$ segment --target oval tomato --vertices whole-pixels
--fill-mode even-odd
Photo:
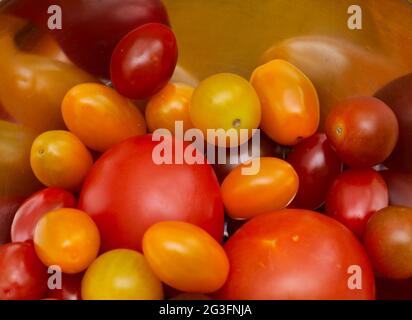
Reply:
[[[182,165],[175,162],[159,164],[155,163],[155,151],[168,149],[172,154],[179,147],[171,136],[166,137],[162,142],[153,141],[152,135],[146,135],[129,139],[117,145],[104,154],[93,166],[85,182],[80,195],[79,208],[90,214],[98,226],[102,237],[102,250],[117,248],[141,249],[141,240],[146,229],[156,222],[171,220],[185,221],[200,226],[211,234],[216,240],[221,241],[223,236],[223,206],[218,183],[210,164],[188,164],[183,158]],[[180,145],[181,150],[185,150],[188,146]]]
[[[375,294],[373,271],[364,249],[353,234],[338,222],[321,214],[304,210],[287,209],[258,216],[245,224],[231,237],[225,245],[225,249],[231,266],[229,276],[224,286],[215,297],[221,299],[335,299],[373,299]]]

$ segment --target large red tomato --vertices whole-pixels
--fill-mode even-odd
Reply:
[[[361,245],[353,234],[337,221],[323,215],[311,211],[291,209],[285,209],[256,217],[240,228],[228,241],[225,246],[229,259],[231,267],[228,280],[222,290],[218,292],[217,297],[225,299],[374,299],[375,292],[373,271],[367,256]]]
[[[141,249],[141,240],[146,229],[156,222],[171,220],[185,221],[200,226],[212,235],[217,241],[222,241],[224,220],[223,207],[218,182],[211,166],[207,164],[188,164],[185,160],[181,165],[175,161],[171,161],[175,164],[156,164],[153,158],[155,152],[168,143],[173,147],[173,152],[178,147],[171,135],[162,142],[153,141],[152,135],[131,138],[117,145],[104,154],[93,166],[85,182],[80,196],[79,207],[91,215],[100,229],[103,251],[119,248]],[[198,157],[203,159],[203,154]]]

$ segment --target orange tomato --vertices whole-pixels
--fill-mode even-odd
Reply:
[[[88,214],[82,211],[75,209],[63,208],[45,214],[39,221],[36,226],[33,239],[36,252],[40,260],[47,266],[56,265],[60,267],[62,272],[71,274],[78,273],[86,269],[94,260],[98,253],[100,245],[100,235],[97,227]]]
[[[75,191],[79,189],[93,162],[91,154],[79,139],[74,135],[67,131],[56,130],[46,132],[38,136],[34,141],[31,148],[30,163],[35,176],[45,185],[51,187],[58,187]]]
[[[62,103],[62,113],[64,121],[69,130],[78,136],[85,145],[97,151],[104,152],[115,144],[132,136],[141,135],[146,134],[146,125],[143,117],[138,108],[129,100],[120,95],[113,89],[100,84],[90,83],[85,83],[76,86],[69,90],[65,96]]]
[[[193,127],[192,126],[189,114],[189,108],[190,102],[194,89],[193,87],[183,84],[177,83],[169,83],[160,91],[151,98],[148,103],[145,111],[147,124],[150,132],[152,132],[160,128],[168,129],[170,132],[175,133],[175,121],[183,121],[183,127],[184,131]]]
[[[227,278],[229,270],[229,263],[226,255],[221,245],[215,240],[204,230],[194,225],[184,222],[170,221],[166,221],[155,224],[147,230],[143,238],[143,252],[150,266],[157,276],[166,284],[178,290],[190,293],[208,293],[218,290],[225,282]]]
[[[285,208],[293,199],[297,193],[299,184],[299,179],[297,173],[290,164],[283,160],[275,158],[266,157],[264,158],[256,158],[235,168],[224,180],[221,187],[222,198],[228,214],[232,219],[248,219],[263,213]],[[253,175],[245,175],[243,169],[254,167],[258,169],[257,173]]]
[[[283,60],[273,60],[255,69],[251,77],[251,83],[256,90],[262,105],[262,117],[261,128],[269,137],[278,143],[284,145],[295,145],[301,140],[312,135],[316,132],[319,125],[320,117],[320,111],[319,102],[316,90],[312,83],[301,71],[291,64]]]

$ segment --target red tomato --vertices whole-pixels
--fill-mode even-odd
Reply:
[[[394,149],[397,142],[399,129],[397,120],[393,111],[383,102],[375,98],[369,97],[356,97],[345,100],[331,110],[327,118],[325,128],[328,139],[344,163],[353,167],[370,167],[380,163],[387,159]]]
[[[217,297],[224,299],[355,299],[374,299],[374,282],[373,271],[367,256],[361,245],[353,234],[338,222],[321,214],[305,210],[285,209],[256,217],[245,224],[229,239],[225,246],[231,266],[228,280],[222,290],[218,292]],[[358,277],[355,282],[354,276]]]
[[[326,201],[326,213],[330,216],[341,222],[358,236],[362,237],[367,223],[372,214],[388,205],[388,190],[384,179],[375,171],[371,169],[351,169],[341,174],[335,181],[329,191]]]
[[[295,169],[299,177],[299,189],[298,193],[291,204],[292,207],[306,209],[316,209],[324,203],[327,193],[335,178],[341,173],[342,167],[342,163],[327,141],[326,135],[322,133],[318,133],[311,137],[304,140],[294,147],[292,151],[288,154],[287,160]]]
[[[81,300],[81,282],[83,277],[83,273],[82,273],[72,275],[70,274],[62,274],[61,289],[49,289],[47,294],[47,298],[53,299],[64,300]]]
[[[114,86],[119,93],[129,98],[138,100],[147,98],[155,94],[166,85],[172,76],[176,66],[178,53],[176,39],[171,29],[164,25],[157,23],[149,23],[135,29],[126,35],[119,43],[113,53],[111,61],[111,79]]]
[[[72,208],[76,207],[76,199],[71,193],[59,188],[46,188],[34,194],[23,203],[18,210],[14,218],[11,230],[11,237],[13,242],[22,242],[33,239],[34,230],[38,221],[44,214],[59,208]]]
[[[33,245],[30,243],[10,243],[5,245],[0,246],[0,300],[33,300],[43,298],[47,288],[47,272],[46,268],[37,257]]]
[[[407,173],[401,172],[391,169],[379,172],[384,178],[387,184],[389,191],[389,201],[390,205],[412,207],[412,173]]]
[[[223,236],[223,225],[224,221],[223,208],[218,182],[210,165],[206,164],[157,164],[152,160],[155,147],[158,151],[164,143],[170,143],[174,150],[178,147],[171,136],[160,142],[153,141],[151,135],[147,135],[128,139],[112,148],[101,157],[92,168],[80,194],[79,207],[91,215],[100,230],[103,250],[119,248],[141,249],[141,241],[144,233],[153,223],[169,220],[185,221],[201,227],[211,234],[216,240],[221,241]]]

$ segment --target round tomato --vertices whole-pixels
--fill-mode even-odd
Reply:
[[[51,187],[58,187],[75,191],[79,189],[83,181],[93,162],[91,154],[80,140],[74,135],[67,131],[48,131],[38,136],[34,141],[31,149],[30,162],[33,171],[37,178],[45,185]]]
[[[80,195],[79,207],[90,215],[98,225],[102,238],[102,247],[104,251],[117,248],[141,249],[141,240],[146,229],[156,222],[171,220],[185,221],[202,227],[218,241],[222,241],[224,220],[223,207],[218,183],[210,164],[189,164],[183,159],[181,164],[173,160],[172,156],[177,149],[185,150],[189,146],[179,145],[180,141],[175,142],[172,136],[165,137],[163,141],[153,141],[152,134],[129,139],[117,145],[104,154],[93,166],[85,182]],[[171,163],[158,164],[156,153],[163,153],[171,155]]]
[[[41,261],[47,266],[56,265],[60,267],[62,272],[71,274],[78,273],[86,269],[96,257],[99,251],[100,241],[99,232],[94,222],[86,213],[76,209],[64,208],[49,212],[41,217],[37,224],[34,234],[34,243],[36,252]]]
[[[298,191],[299,181],[298,175],[291,165],[280,158],[256,158],[235,168],[224,180],[221,187],[221,191],[224,204],[228,214],[231,218],[238,219],[248,219],[263,213],[285,208],[293,199]],[[253,171],[248,173],[246,170]]]
[[[119,94],[113,89],[100,84],[90,83],[85,83],[76,86],[69,90],[62,102],[62,112],[64,121],[69,130],[75,134],[85,145],[94,150],[104,152],[115,144],[132,136],[141,135],[146,133],[146,126],[144,118],[137,107],[130,101]]]
[[[320,207],[324,203],[328,191],[334,180],[342,172],[342,162],[332,148],[327,140],[326,135],[322,133],[318,133],[304,140],[294,147],[292,151],[288,153],[287,160],[295,169],[299,177],[299,190],[291,205],[292,207],[312,210]]]
[[[163,299],[163,290],[161,281],[156,277],[143,255],[135,251],[127,249],[117,249],[105,253],[100,256],[90,265],[85,274],[82,281],[82,289],[81,293],[84,300],[158,300]]]
[[[166,85],[172,76],[177,62],[178,53],[176,40],[172,30],[163,24],[155,23],[148,23],[133,30],[121,39],[114,51],[111,60],[111,79],[114,86],[119,93],[131,99],[144,99],[149,97],[156,93]]]
[[[36,255],[33,245],[30,243],[11,243],[0,246],[0,300],[33,300],[43,298],[47,288],[47,270]]]
[[[362,237],[367,223],[372,214],[388,205],[388,189],[384,180],[380,174],[372,169],[351,169],[344,172],[335,180],[328,193],[326,201],[326,213],[330,216],[341,222],[358,236]]]
[[[393,169],[389,169],[380,172],[384,178],[387,184],[389,191],[389,201],[390,205],[412,207],[412,173],[401,172]]]
[[[266,300],[277,299],[373,299],[375,294],[373,271],[364,249],[353,234],[338,222],[319,213],[303,210],[287,209],[259,216],[249,221],[234,234],[224,246],[231,266],[228,279],[223,287],[216,296],[220,299],[262,299]]]
[[[385,278],[400,279],[407,279],[412,277],[412,208],[391,206],[383,209],[374,214],[368,222],[364,236],[364,241],[365,247],[370,258],[377,275]]]
[[[210,143],[224,147],[234,147],[247,141],[252,136],[252,130],[258,128],[261,118],[261,106],[257,94],[251,85],[243,78],[237,75],[228,73],[221,73],[209,77],[202,81],[194,91],[189,110],[191,121],[194,127],[201,130],[205,138]],[[223,135],[218,132],[210,139],[207,129],[224,130]],[[244,132],[248,134],[241,134]]]
[[[183,121],[183,131],[192,128],[192,126],[189,115],[189,105],[194,89],[193,87],[184,84],[176,83],[169,83],[150,99],[148,103],[145,111],[147,124],[150,132],[163,128],[168,130],[173,133],[175,133],[175,125],[176,121]]]
[[[143,239],[143,252],[149,264],[156,275],[165,283],[170,286],[183,292],[200,293],[208,293],[213,292],[222,287],[226,280],[229,272],[229,263],[226,255],[221,245],[206,232],[202,229],[189,223],[173,221],[167,221],[158,223],[150,227],[146,232]]]
[[[394,149],[398,138],[398,123],[395,115],[391,109],[384,103],[376,98],[368,97],[356,97],[347,99],[332,109],[327,118],[325,126],[327,137],[341,159],[348,165],[354,167],[369,167],[383,162],[391,153]]]
[[[68,300],[81,300],[81,283],[83,276],[83,272],[78,274],[62,274],[61,283],[61,288],[51,289],[49,288],[47,295],[47,299]]]
[[[301,140],[314,134],[318,128],[320,115],[319,102],[316,90],[312,83],[301,71],[291,64],[283,60],[273,60],[259,67],[253,72],[250,82],[256,90],[262,105],[262,119],[261,128],[271,139],[283,145],[295,145]]]

